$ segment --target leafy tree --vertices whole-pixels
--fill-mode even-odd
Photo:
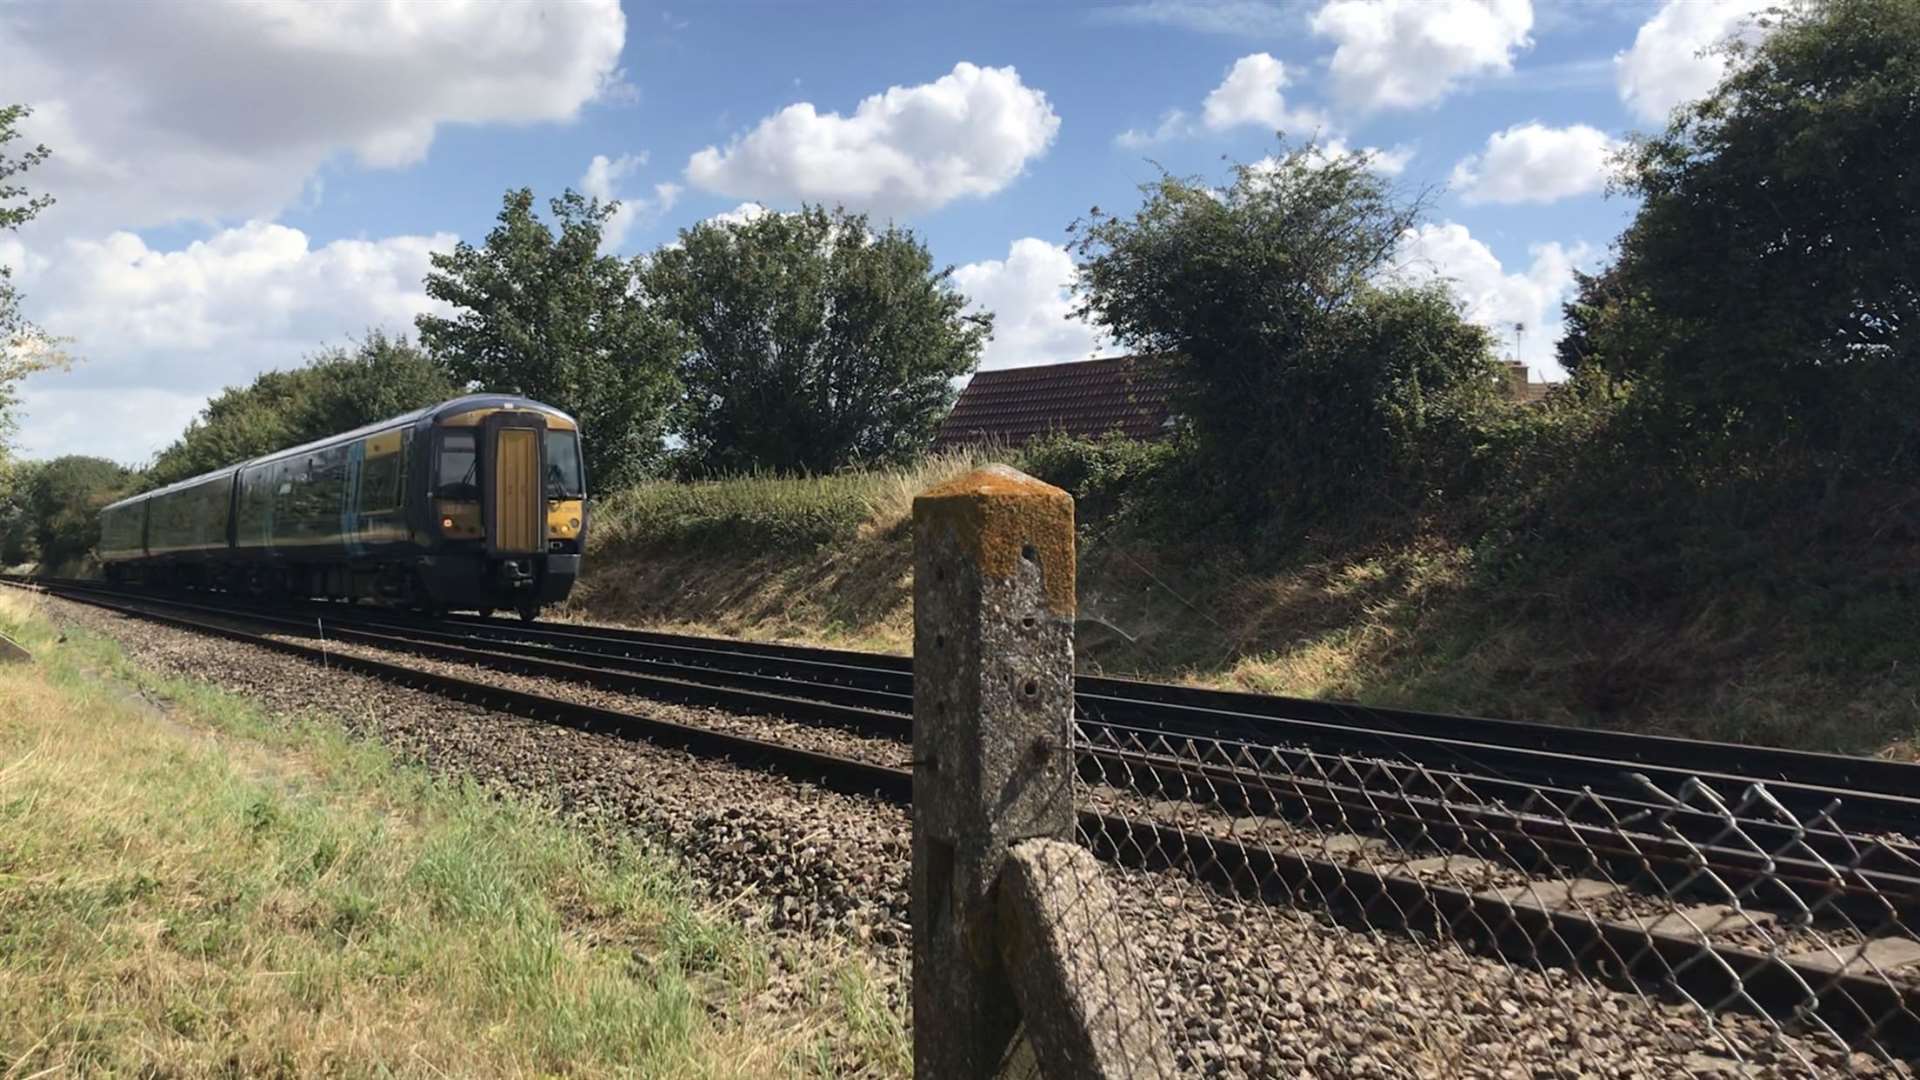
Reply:
[[[807,206],[795,214],[768,214],[744,223],[706,222],[680,232],[679,245],[661,250],[638,269],[642,293],[684,334],[678,431],[685,438],[684,460],[692,471],[709,473],[766,470],[825,472],[855,461],[899,460],[923,449],[954,397],[953,380],[972,371],[991,329],[991,316],[966,314],[967,299],[950,285],[951,269],[936,269],[927,247],[909,231],[891,225],[876,233],[864,215]]]
[[[36,560],[39,552],[36,528],[29,500],[35,474],[41,463],[30,461],[0,461],[0,567],[11,567]]]
[[[348,430],[457,395],[452,380],[437,362],[405,339],[374,331],[356,345],[325,350],[297,369],[265,372],[246,387],[230,387],[211,400],[178,440],[161,452],[145,475],[146,486],[157,487],[284,448]]]
[[[620,259],[598,253],[604,225],[619,204],[589,200],[570,190],[549,203],[554,226],[538,219],[530,190],[508,191],[497,224],[480,248],[461,242],[452,253],[434,255],[426,286],[428,294],[459,309],[452,318],[422,314],[416,322],[422,342],[463,385],[523,394],[575,413],[582,425],[587,462],[598,486],[613,486],[650,472],[662,458],[665,418],[673,396],[672,362],[676,335],[636,294],[630,268]]]
[[[1176,369],[1183,413],[1213,476],[1232,488],[1231,506],[1246,517],[1277,508],[1307,510],[1378,496],[1395,497],[1395,487],[1437,483],[1452,458],[1435,452],[1443,433],[1461,431],[1460,420],[1495,393],[1497,374],[1487,333],[1463,320],[1444,287],[1411,288],[1391,283],[1392,259],[1403,234],[1418,219],[1419,205],[1401,203],[1363,155],[1327,156],[1308,143],[1254,166],[1238,166],[1225,188],[1167,175],[1143,188],[1144,204],[1130,217],[1096,211],[1074,227],[1081,309],[1133,350],[1164,356]]]
[[[116,463],[96,457],[66,456],[37,464],[26,487],[25,509],[32,524],[32,539],[42,566],[53,567],[87,556],[99,540],[99,510],[128,491],[133,474]]]
[[[1590,340],[1580,345],[1612,370],[1649,381],[1669,404],[1669,419],[1694,431],[1740,433],[1767,445],[1787,438],[1843,462],[1886,469],[1920,451],[1920,279],[1914,274],[1920,248],[1920,6],[1909,0],[1820,0],[1775,11],[1772,31],[1756,45],[1729,44],[1730,71],[1708,97],[1679,111],[1663,134],[1639,141],[1625,157],[1625,188],[1643,198],[1641,208],[1620,243],[1610,294],[1597,298]]]
[[[0,486],[9,483],[5,474],[6,440],[13,427],[14,386],[29,374],[66,365],[67,359],[60,349],[61,342],[25,318],[20,312],[20,296],[12,281],[11,267],[0,266]],[[32,112],[23,105],[0,106],[0,229],[14,231],[55,201],[48,194],[31,195],[25,186],[12,180],[49,158],[51,151],[41,144],[15,158],[4,147],[18,138],[17,125]]]

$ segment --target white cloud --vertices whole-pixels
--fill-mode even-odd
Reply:
[[[758,203],[749,201],[740,204],[731,210],[715,214],[706,219],[709,223],[719,225],[746,225],[770,212],[766,207]]]
[[[603,226],[600,250],[606,252],[617,251],[636,222],[656,220],[674,206],[682,189],[674,183],[655,183],[651,197],[620,195],[618,188],[647,164],[648,156],[644,151],[637,154],[624,154],[611,160],[605,155],[595,155],[580,182],[580,192],[603,203],[617,200],[620,204]]]
[[[1193,31],[1237,36],[1278,37],[1295,30],[1296,18],[1285,5],[1267,0],[1146,0],[1094,9],[1095,20],[1106,22],[1172,26]]]
[[[1467,203],[1546,203],[1603,190],[1608,176],[1609,158],[1619,144],[1602,131],[1582,124],[1556,129],[1531,121],[1491,134],[1482,153],[1466,157],[1453,168],[1450,181]]]
[[[1220,85],[1210,92],[1203,104],[1203,121],[1209,129],[1217,131],[1245,125],[1258,125],[1270,130],[1316,128],[1325,121],[1312,111],[1291,109],[1285,104],[1281,90],[1291,81],[1284,65],[1268,53],[1262,52],[1242,57],[1234,63]]]
[[[1582,243],[1569,247],[1556,243],[1534,244],[1529,249],[1530,263],[1525,269],[1509,273],[1489,248],[1460,224],[1424,224],[1406,234],[1393,276],[1416,283],[1438,277],[1450,281],[1468,319],[1490,329],[1503,355],[1514,350],[1515,322],[1525,324],[1518,354],[1536,375],[1555,379],[1565,374],[1554,358],[1554,347],[1562,333],[1561,304],[1573,293],[1573,270],[1593,256],[1592,248]]]
[[[1312,31],[1337,43],[1329,68],[1336,96],[1349,105],[1363,109],[1416,107],[1436,102],[1470,77],[1509,73],[1516,52],[1531,45],[1529,34],[1533,21],[1531,0],[1330,0],[1311,18]]]
[[[952,278],[957,288],[972,300],[969,311],[988,310],[995,314],[994,338],[983,353],[982,368],[1004,368],[1087,359],[1103,342],[1097,330],[1085,321],[1069,317],[1073,306],[1070,290],[1076,269],[1066,248],[1037,238],[1029,237],[1014,241],[1005,260],[986,260],[957,267]]]
[[[1024,85],[1014,68],[985,68],[963,62],[934,82],[908,87],[897,86],[863,100],[851,115],[818,112],[810,102],[789,105],[721,148],[710,146],[692,155],[685,170],[689,183],[719,194],[772,202],[817,201],[838,202],[884,214],[928,211],[960,198],[988,196],[1008,186],[1052,144],[1061,122],[1043,92]]]
[[[1703,52],[1733,36],[1755,41],[1763,32],[1751,22],[1751,17],[1777,4],[1779,0],[1669,0],[1637,32],[1632,47],[1617,54],[1613,60],[1619,97],[1638,118],[1662,124],[1676,105],[1705,96],[1726,72],[1725,57]]]
[[[1116,143],[1124,148],[1136,149],[1199,133],[1202,129],[1217,132],[1243,126],[1258,126],[1271,131],[1285,131],[1291,135],[1310,134],[1330,124],[1326,117],[1312,109],[1288,106],[1282,92],[1292,79],[1284,64],[1266,52],[1244,55],[1231,65],[1220,84],[1205,97],[1198,123],[1182,109],[1169,109],[1151,133],[1129,128],[1116,137]]]
[[[617,0],[548,5],[495,3],[423,4],[246,3],[236,0],[183,3],[66,4],[29,0],[0,9],[0,71],[6,71],[7,98],[36,108],[23,130],[56,150],[35,180],[62,199],[34,225],[38,235],[101,235],[110,228],[270,217],[298,199],[310,175],[344,151],[371,168],[401,167],[423,159],[440,125],[452,123],[527,123],[570,119],[590,100],[621,85],[615,66],[626,31]]]
[[[1336,138],[1314,143],[1307,160],[1315,166],[1323,166],[1339,159],[1358,154],[1367,155],[1370,169],[1384,176],[1393,177],[1402,174],[1416,154],[1416,148],[1403,145],[1384,150],[1376,147],[1351,148],[1344,139]],[[1253,163],[1250,167],[1255,173],[1269,173],[1277,168],[1277,159],[1270,155]]]
[[[455,238],[448,234],[337,241],[315,248],[302,231],[277,224],[250,222],[177,250],[155,250],[132,233],[117,232],[100,241],[66,239],[49,257],[25,257],[22,284],[32,316],[49,331],[73,337],[72,351],[83,360],[69,373],[36,375],[24,385],[20,442],[28,454],[95,453],[139,463],[178,435],[185,418],[209,395],[272,368],[290,366],[322,346],[374,328],[408,332],[416,313],[445,310],[422,291],[431,253],[452,248]]]

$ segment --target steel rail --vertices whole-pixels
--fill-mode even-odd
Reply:
[[[1586,728],[1430,713],[1081,675],[1076,696],[1081,715],[1127,726],[1260,744],[1307,745],[1327,753],[1393,757],[1472,773],[1575,788],[1593,786],[1628,793],[1621,783],[1642,787],[1626,764],[1655,782],[1699,776],[1702,761],[1714,762],[1713,777],[1726,782],[1765,781],[1773,795],[1797,814],[1811,815],[1840,798],[1852,829],[1920,834],[1920,764]],[[874,691],[879,697],[837,696],[837,700],[876,709],[911,699],[911,659],[899,656],[625,629],[558,624],[529,625],[463,616],[437,623],[333,603],[313,603],[302,609],[340,621],[379,622],[411,632],[461,630],[530,653],[536,647]],[[58,580],[65,587],[105,589],[99,582]],[[127,590],[108,590],[120,595],[150,595]]]
[[[1126,866],[1186,874],[1225,894],[1301,906],[1303,897],[1353,925],[1416,932],[1443,925],[1465,947],[1497,954],[1517,963],[1574,967],[1613,982],[1626,976],[1677,989],[1699,1000],[1791,1021],[1812,1014],[1845,1038],[1871,1043],[1889,1056],[1920,1049],[1920,984],[1900,984],[1847,970],[1836,974],[1815,963],[1651,930],[1646,926],[1512,900],[1118,814],[1083,809],[1079,820],[1097,855]],[[82,602],[195,632],[218,636],[530,719],[683,747],[692,752],[771,769],[837,791],[906,806],[911,800],[912,772],[653,717],[568,701],[315,646],[83,593]]]
[[[1215,800],[1243,806],[1273,804],[1260,790],[1279,784],[1298,790],[1349,792],[1347,800],[1327,800],[1365,815],[1371,806],[1395,804],[1397,818],[1445,831],[1462,806],[1471,805],[1482,828],[1528,847],[1543,845],[1571,858],[1582,854],[1602,832],[1632,829],[1641,837],[1641,860],[1683,866],[1704,857],[1740,881],[1792,882],[1809,906],[1891,895],[1902,912],[1911,908],[1920,849],[1877,842],[1863,848],[1851,833],[1756,818],[1738,820],[1745,848],[1726,847],[1727,816],[1718,812],[1649,801],[1639,776],[1622,775],[1613,762],[1577,762],[1582,773],[1607,783],[1579,789],[1495,774],[1467,774],[1386,759],[1349,760],[1334,751],[1339,767],[1379,774],[1372,783],[1333,785],[1314,779],[1327,751],[1306,737],[1296,746],[1252,745],[1204,736],[1211,756],[1233,755],[1241,764],[1199,772]],[[333,638],[514,673],[564,679],[664,700],[844,727],[863,734],[909,739],[911,700],[900,695],[715,668],[692,669],[626,657],[597,657],[591,665],[524,642],[489,639],[484,650],[440,625],[407,626],[402,635],[366,630],[366,625],[401,626],[379,620],[333,621]],[[1118,732],[1143,747],[1154,741],[1195,737],[1081,718],[1082,752],[1119,771],[1152,755],[1119,749]],[[141,600],[214,615],[282,625],[310,637],[321,623],[271,610],[240,609],[186,599],[138,594]],[[1701,777],[1724,785],[1745,783],[1744,779],[1699,771],[1662,770],[1659,779],[1674,788]],[[1154,775],[1154,788],[1171,791],[1192,786],[1176,777]],[[121,596],[126,591],[62,582],[58,588]],[[1156,773],[1165,775],[1181,755],[1162,755]],[[1885,913],[1849,908],[1864,918]],[[1836,793],[1819,793],[1829,803]]]

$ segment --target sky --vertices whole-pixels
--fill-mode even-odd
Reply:
[[[1752,29],[1745,20],[1769,0],[1188,0],[648,4],[615,0],[246,3],[240,0],[0,0],[0,101],[34,108],[23,132],[54,155],[24,179],[59,202],[0,243],[31,319],[69,340],[76,367],[26,381],[17,447],[28,456],[91,453],[138,465],[173,440],[210,395],[374,330],[410,331],[414,315],[437,308],[422,287],[432,253],[485,238],[507,189],[574,190],[622,202],[606,246],[621,255],[648,252],[699,220],[824,201],[913,228],[967,296],[997,317],[983,367],[1072,361],[1115,351],[1092,327],[1072,320],[1067,227],[1093,208],[1129,212],[1160,170],[1225,182],[1231,163],[1254,163],[1277,150],[1276,131],[1336,151],[1364,151],[1406,196],[1426,195],[1428,216],[1402,243],[1397,272],[1451,280],[1465,312],[1543,379],[1560,375],[1551,355],[1575,269],[1598,269],[1635,206],[1607,189],[1608,156],[1626,137],[1659,129],[1672,108],[1709,90],[1723,69],[1706,46]]]

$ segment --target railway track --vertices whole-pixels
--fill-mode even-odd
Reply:
[[[1179,867],[1223,891],[1297,905],[1308,897],[1353,924],[1427,932],[1441,924],[1475,945],[1535,964],[1567,965],[1666,986],[1704,1002],[1725,1001],[1780,1018],[1809,1013],[1837,1033],[1885,1048],[1920,1049],[1920,979],[1894,979],[1821,956],[1759,952],[1653,918],[1607,918],[1551,898],[1593,885],[1635,881],[1684,895],[1686,879],[1708,879],[1747,904],[1907,932],[1920,908],[1920,865],[1909,843],[1868,842],[1836,816],[1834,800],[1872,804],[1859,818],[1916,832],[1913,800],[1896,786],[1914,767],[1777,751],[1714,758],[1723,771],[1705,774],[1678,765],[1685,742],[1654,739],[1620,761],[1532,748],[1548,740],[1538,726],[1367,710],[1082,677],[1078,749],[1084,775],[1110,786],[1120,774],[1132,800],[1082,810],[1082,829],[1102,857],[1145,868]],[[437,624],[334,605],[313,605],[294,614],[195,599],[134,594],[90,583],[40,582],[36,587],[127,614],[224,636],[524,716],[650,739],[779,770],[840,790],[904,804],[912,794],[909,770],[496,685],[285,639],[295,634],[514,673],[580,682],[635,695],[839,726],[878,738],[910,738],[911,670],[902,658],[581,627],[530,627],[473,619]],[[1679,789],[1704,774],[1725,785],[1764,781],[1782,804],[1814,818],[1814,827],[1737,816],[1742,844],[1725,843],[1729,815],[1658,798],[1663,781]],[[1528,889],[1473,889],[1415,873],[1429,849],[1449,858],[1522,868],[1538,878]],[[1241,836],[1241,823],[1275,819],[1322,832],[1319,846]],[[1139,810],[1148,797],[1206,808],[1181,825]],[[1614,794],[1529,780],[1528,776],[1607,778]],[[1585,751],[1634,738],[1586,731],[1573,741]],[[1800,764],[1815,783],[1773,780]],[[1379,715],[1384,730],[1361,731],[1353,721]],[[1517,746],[1481,741],[1511,731]],[[1385,848],[1402,859],[1353,857]]]

